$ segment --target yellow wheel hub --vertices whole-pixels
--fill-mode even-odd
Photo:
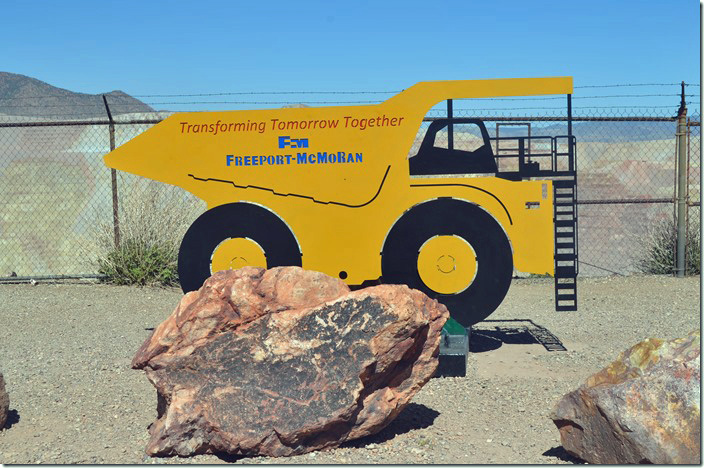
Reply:
[[[477,270],[477,263],[475,251],[467,241],[460,237],[452,235],[434,236],[425,242],[420,248],[417,262],[417,266],[420,277],[424,284],[435,292],[443,294],[456,294],[465,290],[474,280]]]
[[[229,238],[220,243],[215,249],[211,258],[211,274],[221,270],[234,269],[238,269],[247,266],[251,266],[267,268],[266,258],[263,249],[254,241],[248,238]]]

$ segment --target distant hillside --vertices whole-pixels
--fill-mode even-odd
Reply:
[[[573,133],[579,142],[599,142],[614,143],[632,141],[666,140],[675,138],[676,122],[651,122],[647,121],[609,122],[595,121],[597,122],[574,122],[573,127]],[[552,124],[544,122],[531,122],[531,136],[558,136],[567,135],[567,125],[563,123]],[[510,126],[501,128],[500,137],[514,137],[527,135],[527,126]],[[490,137],[496,137],[496,122],[488,119],[484,121]],[[480,136],[478,129],[468,133]],[[698,120],[698,116],[693,117]]]
[[[101,94],[94,95],[74,92],[53,86],[40,80],[23,75],[5,72],[0,72],[0,114],[11,116],[19,116],[57,118],[106,118],[106,113]],[[121,91],[112,91],[105,94],[113,115],[142,112],[154,112],[153,108]]]
[[[597,121],[595,122],[574,122],[573,127],[573,132],[578,141],[605,142],[645,141],[675,139],[676,122],[652,122],[644,121],[610,122]],[[567,135],[567,124],[556,124],[540,128],[536,128],[534,134],[539,135]]]

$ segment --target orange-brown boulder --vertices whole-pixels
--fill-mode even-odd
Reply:
[[[403,286],[383,285],[352,292],[341,280],[293,266],[269,269],[247,268],[218,272],[208,279],[200,290],[186,294],[174,312],[155,329],[133,358],[133,368],[143,369],[158,391],[157,420],[151,425],[147,453],[160,456],[211,453],[278,456],[294,455],[337,446],[344,442],[378,432],[390,423],[435,372],[442,327],[450,314],[444,306],[420,292]]]

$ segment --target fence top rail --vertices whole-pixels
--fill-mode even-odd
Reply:
[[[27,127],[67,126],[80,126],[103,125],[109,125],[112,123],[108,120],[86,120],[82,121],[50,121],[28,122],[0,122],[0,128]],[[160,122],[164,119],[132,119],[134,120],[114,121],[113,125],[156,124]]]
[[[47,121],[25,122],[0,122],[0,128],[27,127],[72,126],[110,125],[110,120],[73,120],[71,121]],[[677,117],[634,116],[610,117],[572,116],[572,120],[576,122],[582,121],[603,122],[627,122],[631,121],[646,122],[677,122]],[[522,116],[512,117],[490,116],[477,116],[476,118],[484,121],[499,122],[510,122],[543,121],[547,122],[556,121],[566,121],[569,119],[565,116]],[[155,118],[151,119],[141,119],[119,120],[113,121],[114,125],[156,124],[165,119],[162,118]],[[427,122],[444,119],[447,117],[425,117],[423,120]],[[694,126],[699,126],[701,122],[695,121],[690,121],[687,125]]]
[[[617,117],[603,117],[573,116],[571,121],[590,121],[631,122],[641,122],[645,121],[650,122],[676,122],[678,117],[650,117],[646,116],[642,117],[637,116]],[[511,117],[489,116],[478,116],[474,118],[484,121],[498,122],[553,121],[567,121],[568,117],[548,116],[525,116]],[[426,117],[422,120],[427,121],[443,120],[448,117]]]

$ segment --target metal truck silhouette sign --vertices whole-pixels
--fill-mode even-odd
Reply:
[[[453,318],[466,327],[483,320],[500,305],[509,287],[514,270],[555,276],[557,309],[576,309],[576,192],[575,143],[571,131],[571,77],[420,82],[378,105],[215,112],[176,113],[105,156],[106,166],[181,187],[207,202],[208,210],[191,225],[181,244],[178,269],[183,291],[195,290],[215,271],[249,265],[264,267],[295,265],[336,276],[353,285],[382,283],[407,284],[447,304]],[[431,123],[417,153],[408,155],[426,114],[433,105],[449,99],[535,95],[566,94],[568,136],[515,138],[513,154],[498,154],[498,145],[507,146],[504,138],[490,138],[483,122],[477,119],[437,119]],[[472,127],[476,148],[464,148],[452,142],[460,127]],[[549,143],[541,154],[530,150],[531,138]]]

